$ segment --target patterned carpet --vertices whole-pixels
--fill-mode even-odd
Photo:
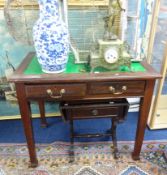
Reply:
[[[75,143],[74,147],[75,155],[74,160],[72,163],[69,155],[70,147],[70,143],[58,142],[51,144],[43,144],[37,145],[37,153],[39,162],[39,166],[36,168],[29,168],[29,159],[27,149],[25,144],[0,144],[0,175],[166,175],[167,169],[167,141],[145,141],[142,148],[141,159],[140,161],[133,161],[131,158],[131,151],[132,153],[134,142],[118,142],[118,146],[120,154],[120,158],[116,160],[113,157],[112,150],[112,142],[80,143]]]

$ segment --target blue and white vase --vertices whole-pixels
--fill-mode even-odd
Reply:
[[[39,18],[35,24],[33,28],[33,34],[34,44],[38,60],[42,68],[43,72],[48,73],[59,73],[64,71],[66,67],[66,64],[68,60],[69,44],[69,39],[68,30],[65,24],[61,18],[60,16],[59,9],[59,5],[58,0],[38,0],[40,10],[40,14]]]

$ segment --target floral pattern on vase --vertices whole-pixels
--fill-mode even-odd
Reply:
[[[68,30],[65,24],[61,18],[60,16],[59,9],[59,5],[58,0],[38,0],[40,10],[40,14],[39,18],[35,24],[33,28],[33,34],[34,44],[38,60],[42,68],[43,72],[48,73],[59,73],[64,71],[66,67],[66,64],[68,60],[69,44],[69,39]]]

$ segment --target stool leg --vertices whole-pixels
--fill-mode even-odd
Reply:
[[[45,128],[46,127],[48,126],[45,115],[45,104],[43,100],[39,100],[38,102],[40,114],[41,122],[41,127]]]
[[[112,137],[114,150],[114,158],[117,159],[119,158],[119,155],[117,146],[117,142],[116,133],[117,121],[115,119],[111,119],[112,121],[112,128],[111,129],[112,133]]]
[[[70,162],[74,162],[74,127],[72,115],[70,113],[70,144],[71,142],[70,151]]]

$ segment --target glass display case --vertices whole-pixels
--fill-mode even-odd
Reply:
[[[112,49],[112,53],[117,57],[117,54],[120,58],[120,50],[121,43],[126,43],[127,50],[129,54],[129,56],[136,60],[141,60],[147,58],[147,52],[150,32],[150,28],[152,17],[154,2],[153,0],[149,1],[145,1],[141,0],[132,2],[127,0],[128,1],[116,0],[89,0],[85,1],[79,0],[73,0],[69,1],[68,14],[70,37],[72,48],[76,58],[76,63],[86,62],[91,58],[93,66],[96,64],[105,64],[105,62],[98,63],[93,60],[96,60],[103,55],[105,58],[105,52],[109,46],[116,47],[118,49]],[[106,38],[109,30],[116,35],[119,42],[114,42],[113,38]],[[110,60],[110,62],[114,63],[114,60]],[[112,6],[112,3],[117,5]],[[106,54],[109,53],[111,52],[109,50]],[[128,57],[127,53],[125,53],[126,56]],[[113,26],[111,27],[111,22]],[[109,64],[106,65],[107,68]],[[105,61],[109,62],[109,60]]]
[[[153,23],[154,25],[153,30],[153,34],[155,31],[155,39],[154,36],[150,44],[150,53],[152,53],[148,58],[148,59],[155,68],[158,71],[163,75],[162,79],[157,82],[157,87],[155,92],[155,96],[153,102],[152,109],[150,113],[150,118],[148,122],[149,127],[152,129],[160,129],[167,128],[167,119],[166,115],[167,111],[167,102],[166,104],[167,98],[167,78],[166,80],[167,73],[166,75],[167,67],[167,2],[164,0],[160,0],[162,1],[157,1],[156,11],[155,11],[157,18],[154,18]]]

